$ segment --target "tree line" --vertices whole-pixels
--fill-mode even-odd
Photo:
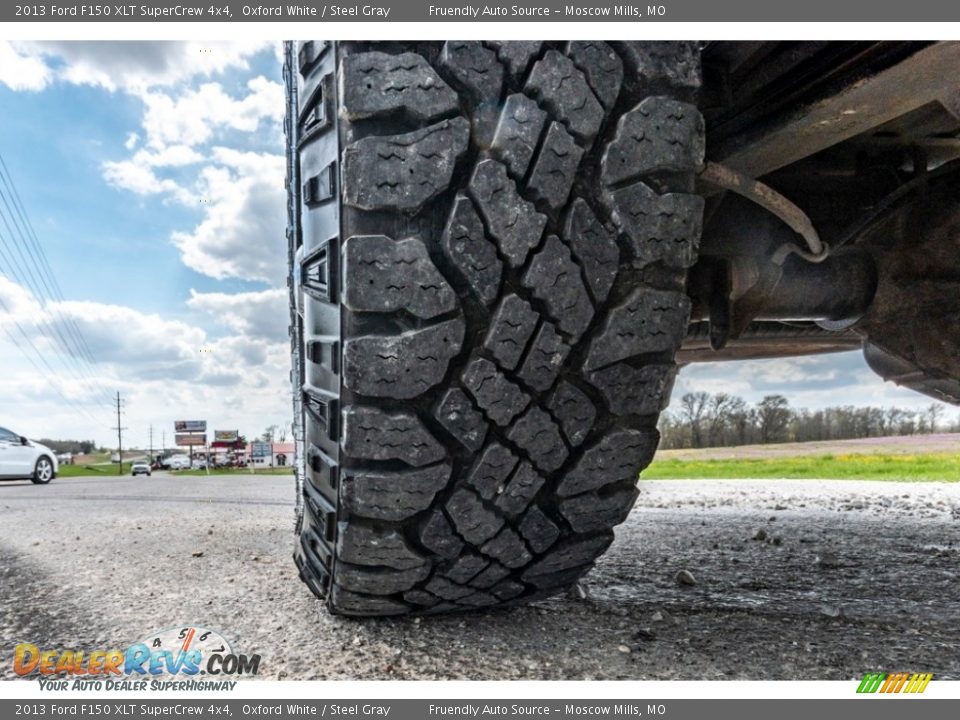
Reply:
[[[692,392],[684,394],[672,409],[662,414],[660,422],[661,448],[694,448],[789,442],[834,440],[953,431],[960,431],[960,419],[953,423],[945,422],[943,405],[933,403],[921,411],[892,407],[867,407],[839,406],[815,410],[791,408],[786,396],[769,394],[753,406],[740,397],[723,393]]]

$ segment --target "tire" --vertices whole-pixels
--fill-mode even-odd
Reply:
[[[47,456],[41,456],[37,461],[34,472],[31,479],[34,484],[48,484],[54,477],[53,463]]]
[[[703,202],[694,192],[694,177],[703,160],[703,121],[694,103],[699,82],[699,51],[693,43],[516,42],[326,43],[315,41],[286,46],[289,242],[291,262],[292,344],[298,495],[296,561],[301,577],[333,613],[360,616],[469,610],[544,597],[567,588],[592,567],[635,502],[638,473],[651,461],[659,439],[656,424],[674,383],[674,357],[688,325],[690,304],[685,292],[686,273],[697,257]]]

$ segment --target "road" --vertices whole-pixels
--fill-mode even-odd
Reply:
[[[191,623],[219,630],[241,651],[262,654],[261,678],[295,679],[850,679],[871,671],[930,671],[940,678],[960,678],[960,485],[794,481],[641,481],[641,497],[613,546],[583,584],[583,592],[511,609],[451,617],[360,620],[330,617],[299,582],[291,559],[293,484],[291,477],[217,476],[182,478],[157,473],[151,478],[70,478],[43,487],[21,482],[0,483],[0,678],[12,679],[12,648],[19,641],[59,647],[125,647],[155,630]],[[685,569],[697,584],[678,585],[674,576]]]

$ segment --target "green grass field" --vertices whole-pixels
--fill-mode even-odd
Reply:
[[[59,468],[58,477],[103,476],[116,476],[119,474],[118,465],[114,463],[106,463],[102,464],[81,465],[77,464],[61,464]],[[129,474],[131,465],[125,462],[123,465],[123,474]]]
[[[656,459],[642,475],[643,479],[832,479],[922,481],[960,481],[960,453],[895,454],[873,454],[829,454],[804,456],[737,459]]]
[[[60,465],[58,476],[63,477],[114,477],[118,476],[118,466],[114,464],[105,464],[101,465]],[[292,474],[292,467],[259,468],[253,473],[249,469],[227,468],[211,469],[210,473],[219,475],[228,474],[248,475],[252,474],[260,475],[287,475]],[[175,471],[171,474],[179,476],[206,476],[207,472],[203,470],[190,470],[188,471]],[[130,476],[130,464],[123,463],[123,475]]]

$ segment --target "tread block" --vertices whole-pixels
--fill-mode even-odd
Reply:
[[[497,255],[496,247],[485,235],[483,224],[471,200],[463,195],[458,195],[442,238],[442,247],[447,257],[460,274],[463,275],[472,290],[485,305],[489,306],[498,296],[502,272],[502,264]]]
[[[559,428],[548,413],[536,406],[532,406],[521,416],[517,419],[507,433],[508,438],[528,453],[533,463],[543,472],[551,472],[561,466],[568,456],[568,450],[561,436]]]
[[[345,56],[341,64],[341,88],[342,96],[341,111],[348,120],[385,116],[400,112],[415,120],[430,121],[460,109],[457,93],[446,84],[424,58],[414,52],[391,55],[380,52],[367,52]]]
[[[491,588],[510,574],[510,570],[497,562],[493,560],[487,567],[471,580],[469,584],[476,588],[484,589]]]
[[[623,64],[619,56],[607,43],[592,41],[573,41],[568,44],[566,52],[573,62],[585,75],[588,83],[603,106],[608,110],[613,106],[620,91],[624,75]]]
[[[659,438],[657,430],[642,430],[624,428],[611,430],[597,443],[590,447],[581,457],[557,488],[557,494],[563,498],[594,490],[608,484],[625,480],[636,481],[640,471],[652,460]]]
[[[573,202],[564,220],[563,236],[570,248],[573,255],[582,266],[585,279],[596,302],[603,302],[607,297],[617,274],[619,262],[619,250],[614,233],[608,230],[599,220],[584,200],[578,197]]]
[[[415,467],[422,467],[445,458],[446,450],[429,432],[414,412],[401,412],[391,413],[372,407],[352,405],[345,408],[343,413],[344,425],[343,452],[348,457],[365,460],[384,460],[397,459]]]
[[[638,287],[618,306],[611,310],[600,332],[591,342],[584,368],[588,370],[598,369],[635,355],[675,350],[684,336],[690,312],[690,300],[684,293],[680,292]]]
[[[580,162],[584,152],[575,142],[573,138],[559,123],[553,122],[548,129],[543,145],[532,170],[527,186],[536,198],[543,200],[554,210],[565,204],[572,188]]]
[[[528,506],[545,482],[543,477],[536,471],[531,463],[524,460],[497,498],[495,505],[509,515],[518,515]]]
[[[532,58],[538,54],[543,42],[535,41],[489,41],[485,44],[497,51],[498,57],[506,66],[510,74],[515,76],[525,72]]]
[[[457,600],[457,604],[474,608],[478,608],[491,606],[501,603],[500,599],[486,592],[481,591]]]
[[[474,358],[463,372],[461,380],[474,397],[478,405],[491,420],[501,426],[507,426],[514,417],[524,410],[530,402],[530,398],[515,384],[506,378],[494,363],[484,358]]]
[[[357,393],[376,397],[409,398],[417,396],[442,381],[450,361],[460,350],[464,334],[464,321],[460,318],[455,318],[438,324],[392,336],[360,336],[344,342],[344,359],[343,380],[345,385]]]
[[[446,503],[446,508],[460,535],[468,542],[476,546],[480,545],[495,535],[504,524],[504,520],[491,510],[487,508],[475,493],[461,487],[453,493]]]
[[[403,597],[406,602],[424,607],[431,607],[435,605],[439,602],[439,598],[423,590],[411,590],[404,593]]]
[[[559,420],[565,436],[570,444],[576,446],[580,445],[586,437],[596,418],[596,409],[585,393],[567,381],[561,381],[552,395],[549,401],[548,407],[555,418]]]
[[[540,591],[539,595],[533,597],[547,597],[557,590],[569,587],[593,567],[591,562],[586,564],[577,566],[553,573],[536,575],[524,579]]]
[[[538,506],[534,505],[525,514],[519,526],[519,531],[531,548],[538,553],[543,553],[557,540],[560,534],[559,528],[548,518]]]
[[[447,485],[452,468],[449,464],[444,463],[417,470],[401,471],[352,470],[343,472],[341,480],[341,490],[340,499],[344,508],[356,515],[380,520],[397,521],[405,519],[430,507],[436,494]],[[349,589],[357,589],[343,585]]]
[[[557,332],[552,324],[545,321],[541,325],[532,343],[518,375],[527,385],[541,392],[548,390],[554,383],[571,348]]]
[[[502,163],[488,159],[479,163],[475,168],[469,184],[470,191],[488,228],[511,267],[522,267],[530,250],[539,243],[547,218],[536,211],[534,204],[523,199],[517,191],[515,183],[508,177],[506,168]]]
[[[666,408],[677,372],[676,366],[671,364],[646,365],[637,369],[622,362],[597,371],[588,373],[586,377],[590,383],[601,391],[611,411],[617,415],[636,414],[640,415],[657,413]]]
[[[535,101],[521,93],[515,93],[506,99],[495,130],[491,146],[493,153],[503,162],[514,177],[521,178],[525,176],[538,144],[539,138],[548,115],[541,110]]]
[[[534,96],[566,125],[571,132],[584,142],[589,142],[596,135],[604,116],[603,108],[591,90],[584,75],[573,63],[570,59],[555,50],[549,50],[534,66],[524,90]]]
[[[456,558],[460,553],[464,544],[456,535],[449,521],[441,510],[435,509],[421,526],[419,533],[419,538],[422,545],[432,552],[446,559]]]
[[[613,539],[613,534],[609,532],[602,535],[588,538],[563,541],[557,545],[545,555],[527,568],[522,575],[523,580],[532,582],[536,579],[560,573],[590,563],[610,545]]]
[[[633,256],[640,266],[660,261],[671,268],[688,268],[696,261],[701,233],[704,202],[702,196],[680,193],[670,193],[659,195],[641,181],[611,192],[606,195],[614,222],[628,238]]]
[[[441,576],[434,575],[424,587],[426,591],[445,600],[453,601],[471,594],[475,591],[471,588],[455,583]]]
[[[480,548],[481,552],[494,558],[507,567],[512,568],[518,568],[528,564],[532,557],[519,535],[509,527],[504,527],[495,537],[487,542]]]
[[[490,564],[490,561],[474,553],[467,553],[458,558],[442,573],[444,577],[459,584],[463,584],[467,583]]]
[[[696,172],[703,164],[705,147],[703,118],[695,106],[666,97],[647,97],[631,110],[623,114],[619,120],[614,138],[606,147],[601,162],[601,179],[604,184],[610,186],[642,175],[659,172]]]
[[[483,452],[468,472],[466,478],[467,484],[474,488],[480,496],[487,500],[493,499],[502,489],[507,479],[519,460],[511,451],[498,443],[492,442]]]
[[[612,492],[602,494],[590,492],[566,499],[560,503],[560,512],[576,533],[585,533],[610,528],[623,522],[632,508],[639,493],[635,487],[619,488]]]
[[[334,584],[331,591],[331,605],[337,613],[348,615],[367,616],[388,616],[406,614],[411,610],[406,604],[387,598],[379,596],[354,593]]]
[[[480,41],[446,41],[441,51],[438,64],[452,76],[455,82],[481,100],[499,100],[503,79],[503,68],[497,58],[496,52],[486,47]]]
[[[563,332],[573,336],[574,340],[580,337],[589,325],[594,313],[594,309],[582,280],[579,267],[572,259],[569,248],[556,236],[550,235],[541,251],[535,254],[522,280],[523,285],[531,290],[535,297],[544,302],[552,318]]]
[[[470,122],[458,116],[412,132],[390,136],[367,137],[350,144],[343,152],[344,204],[366,210],[386,210],[414,214],[434,197],[448,188],[457,159],[466,151],[470,135]]]
[[[429,319],[454,310],[458,304],[454,291],[434,265],[423,242],[418,238],[409,238],[399,241],[383,236],[352,236],[345,241],[343,251],[346,278],[343,302],[349,309],[359,312],[393,312],[403,309],[420,318]]]
[[[459,387],[454,387],[447,390],[440,401],[434,414],[437,419],[444,427],[452,435],[464,446],[473,451],[479,450],[482,445],[487,433],[487,424],[481,412],[476,410],[466,394]]]
[[[397,530],[368,527],[357,523],[340,522],[337,540],[337,555],[340,562],[364,566],[379,566],[401,570],[408,570],[426,565],[428,561],[409,547],[401,534]]]
[[[426,579],[430,572],[429,565],[403,570],[398,570],[387,568],[379,568],[361,567],[341,562],[336,566],[337,584],[345,590],[373,595],[388,595],[408,590],[418,583]]]
[[[521,583],[512,580],[508,580],[493,587],[490,591],[502,601],[504,601],[515,598],[524,592],[525,588]]]
[[[693,41],[643,41],[621,43],[627,62],[627,72],[648,84],[665,85],[674,88],[686,88],[695,89],[701,85],[701,73],[700,54],[697,42]]]
[[[513,293],[505,296],[498,306],[493,316],[483,345],[494,357],[500,366],[508,370],[515,369],[538,322],[539,316],[531,307],[529,303]]]

